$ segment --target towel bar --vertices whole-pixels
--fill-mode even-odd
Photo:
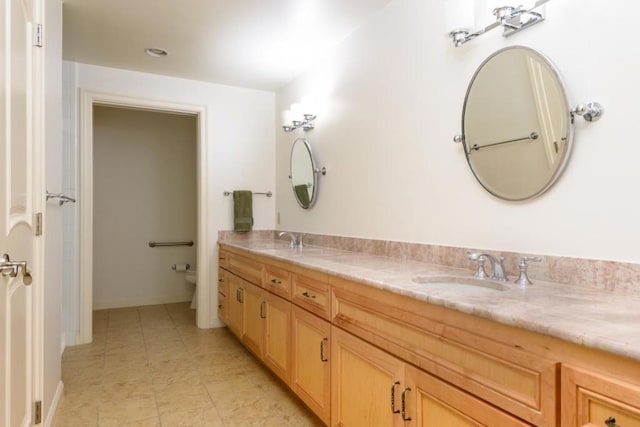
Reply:
[[[266,191],[268,192],[252,192],[253,195],[264,195],[268,197],[272,197],[273,193],[270,191]],[[229,196],[233,194],[233,192],[229,191],[224,191],[223,194],[225,196]]]
[[[194,242],[192,241],[169,242],[161,242],[149,241],[148,244],[150,248],[156,247],[177,246],[193,246]]]

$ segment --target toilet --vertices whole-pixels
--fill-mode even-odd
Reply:
[[[194,292],[191,303],[191,309],[196,309],[197,305],[196,299],[197,295],[197,271],[194,269],[188,269],[185,273],[185,280],[189,283],[196,285],[196,288],[194,288]]]

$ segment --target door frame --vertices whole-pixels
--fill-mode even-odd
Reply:
[[[93,105],[99,105],[170,113],[197,115],[197,243],[197,327],[202,328],[211,328],[211,300],[210,271],[208,262],[210,225],[207,213],[208,199],[208,190],[207,111],[207,106],[176,103],[170,101],[99,92],[84,89],[80,89],[80,146],[79,173],[80,195],[79,211],[80,215],[79,251],[80,283],[80,323],[79,328],[80,344],[92,342],[93,277]]]

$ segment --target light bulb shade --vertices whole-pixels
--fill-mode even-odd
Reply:
[[[291,105],[291,109],[290,110],[291,114],[290,118],[292,122],[302,122],[304,118],[303,115],[304,111],[303,113],[302,105],[300,103],[296,103]]]
[[[317,114],[317,101],[315,97],[311,96],[304,96],[301,101],[302,105],[302,111],[304,115],[313,115]]]
[[[283,110],[282,113],[282,125],[285,126],[290,126],[292,122],[292,115],[290,110]]]

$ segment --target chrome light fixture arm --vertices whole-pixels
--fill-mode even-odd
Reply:
[[[449,33],[455,47],[459,47],[471,40],[497,27],[503,27],[503,37],[510,36],[522,30],[541,22],[545,19],[542,13],[534,10],[550,0],[538,0],[531,8],[527,9],[521,5],[516,7],[510,6],[504,6],[496,8],[492,12],[495,17],[496,21],[481,29],[474,31],[466,29],[458,29],[454,30]]]
[[[283,125],[283,130],[288,133],[293,131],[301,127],[305,132],[309,130],[314,129],[315,125],[314,121],[318,116],[311,114],[303,114],[303,120],[293,120],[290,125]]]

